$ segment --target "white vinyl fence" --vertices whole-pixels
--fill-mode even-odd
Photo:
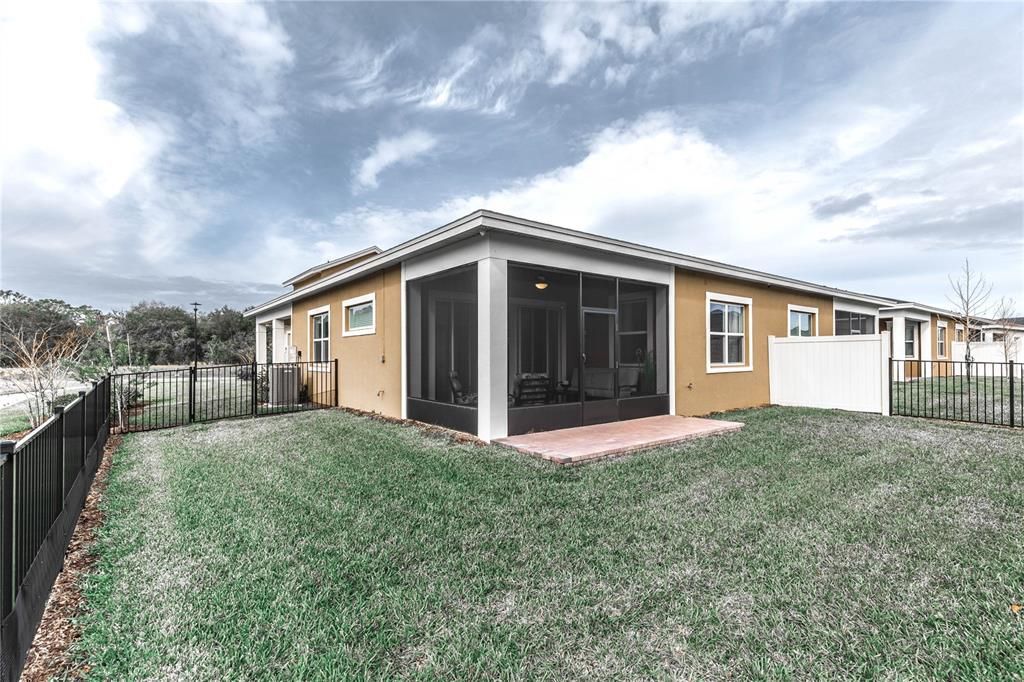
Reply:
[[[874,335],[800,337],[778,338],[769,335],[770,402],[775,405],[811,407],[888,414],[888,372],[889,350],[888,332]]]
[[[1008,376],[1008,367],[1005,363],[1011,360],[1020,362],[1023,343],[1018,337],[1006,348],[1002,342],[971,342],[971,348],[972,362],[970,366],[970,374],[977,376]],[[953,373],[959,375],[968,373],[968,366],[964,364],[966,352],[966,342],[952,342]]]

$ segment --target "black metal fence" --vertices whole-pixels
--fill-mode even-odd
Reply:
[[[287,413],[338,406],[338,369],[336,360],[322,362],[256,363],[196,367],[116,374],[112,378],[112,423],[117,432],[143,431],[236,417]]]
[[[65,407],[56,407],[54,415],[19,441],[0,441],[0,620],[0,680],[17,680],[43,613],[53,582],[63,566],[64,556],[100,461],[109,430],[110,377],[106,377]]]
[[[893,415],[921,417],[1024,428],[1024,365],[1014,362],[971,362],[936,360],[890,360],[890,408]]]

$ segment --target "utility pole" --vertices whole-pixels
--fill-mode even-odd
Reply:
[[[199,348],[198,331],[198,308],[202,305],[198,302],[193,302],[190,304],[193,308],[194,314],[194,368],[197,368],[198,362],[198,352]]]

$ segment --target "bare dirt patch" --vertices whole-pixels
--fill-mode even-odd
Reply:
[[[70,648],[81,634],[73,619],[81,613],[84,601],[80,585],[83,576],[90,571],[97,559],[91,550],[96,538],[96,531],[104,519],[100,504],[106,487],[113,456],[122,439],[121,435],[111,435],[106,444],[100,465],[80,516],[66,554],[64,569],[58,574],[40,624],[32,644],[21,679],[30,682],[46,680],[56,677],[79,679],[89,670],[74,668],[68,656]]]

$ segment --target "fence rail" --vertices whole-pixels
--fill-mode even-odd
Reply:
[[[320,362],[254,363],[197,367],[117,374],[112,376],[111,418],[117,432],[145,431],[227,418],[288,413],[337,406],[338,388],[338,368],[335,360]]]
[[[890,396],[891,414],[898,415],[1024,428],[1024,365],[1014,362],[970,362],[939,360],[890,360]]]
[[[109,430],[109,405],[112,379],[108,376],[64,408],[56,407],[53,416],[19,441],[0,441],[0,681],[17,679],[43,613],[53,582],[63,566],[64,556],[100,461]]]

